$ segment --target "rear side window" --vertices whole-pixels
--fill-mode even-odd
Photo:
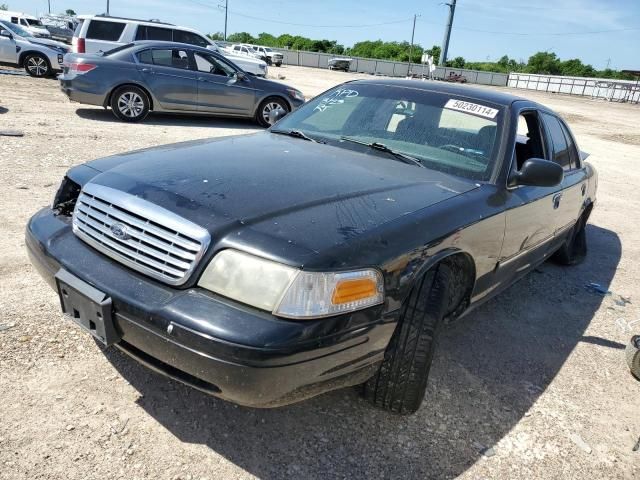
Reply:
[[[84,20],[80,19],[78,24],[74,32],[74,36],[79,38],[81,30],[84,23]]]
[[[204,47],[208,46],[209,44],[206,40],[199,35],[191,32],[184,31],[178,30],[174,30],[174,36],[173,41],[181,43],[189,44]]]
[[[125,23],[113,22],[107,21],[91,20],[87,31],[86,38],[89,39],[109,41],[118,41],[125,27]]]
[[[138,61],[141,63],[149,64],[153,64],[153,60],[152,51],[150,50],[146,50],[139,52],[137,55]]]
[[[140,25],[137,30],[136,36],[136,40],[147,40],[168,41],[172,41],[172,31],[171,29],[149,26]]]
[[[580,168],[579,157],[578,151],[576,146],[570,133],[566,125],[561,121],[560,123],[567,142],[570,161],[572,169]]]
[[[11,22],[15,24],[16,24],[20,23],[18,22],[18,18],[16,17],[11,17]]]
[[[550,135],[553,146],[553,161],[559,164],[566,170],[571,170],[571,163],[568,145],[560,123],[556,117],[548,114],[543,114],[544,122]]]

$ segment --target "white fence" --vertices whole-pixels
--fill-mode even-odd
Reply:
[[[590,97],[595,98],[602,98],[611,101],[638,103],[640,99],[640,86],[638,82],[630,81],[593,78],[558,76],[516,73],[510,73],[507,86],[517,88]]]
[[[355,72],[394,77],[407,77],[409,70],[409,62],[403,62],[355,57],[348,57],[352,59],[350,71]],[[463,74],[469,83],[475,83],[487,85],[506,86],[508,78],[507,74],[460,69],[438,67],[434,73],[434,78],[444,78],[452,72],[456,74]],[[328,69],[328,60],[337,56],[332,54],[293,50],[275,49],[284,55],[284,64]],[[420,75],[428,70],[421,65],[413,63],[411,69],[414,75]]]
[[[446,67],[437,67],[432,76],[437,79],[446,79],[451,73],[464,76],[468,83],[497,86],[502,86],[605,99],[611,101],[640,103],[640,87],[639,82],[607,79],[515,73],[508,74]],[[409,66],[408,62],[403,62],[355,57],[348,57],[352,59],[349,71],[394,77],[407,77],[409,72]],[[284,64],[327,69],[329,59],[337,56],[332,54],[294,50],[274,49],[284,54]],[[414,75],[421,75],[426,71],[421,64],[414,64],[410,67]]]

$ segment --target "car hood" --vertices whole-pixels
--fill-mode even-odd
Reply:
[[[215,244],[244,241],[256,247],[274,248],[274,244],[294,245],[299,251],[319,253],[323,249],[341,244],[393,220],[476,188],[476,183],[427,169],[405,164],[383,154],[368,154],[341,147],[319,144],[262,131],[257,134],[204,140],[168,145],[109,157],[90,162],[88,166],[101,172],[90,181],[137,196],[186,218],[208,229]]]
[[[70,50],[70,46],[58,41],[41,38],[27,38],[29,39],[24,39],[30,43],[41,45],[49,47],[55,47],[63,49],[67,52],[71,51]]]

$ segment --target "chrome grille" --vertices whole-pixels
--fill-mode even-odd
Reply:
[[[98,250],[125,265],[171,285],[179,285],[187,281],[208,246],[210,239],[209,233],[203,228],[171,212],[138,197],[107,187],[90,183],[85,185],[76,203],[73,216],[73,231],[81,239]]]

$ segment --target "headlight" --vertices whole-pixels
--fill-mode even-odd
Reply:
[[[197,285],[229,298],[265,310],[282,317],[304,319],[324,317],[358,310],[382,303],[384,299],[383,279],[380,271],[369,269],[346,272],[307,272],[275,262],[234,250],[224,250],[215,256],[201,277]]]
[[[304,94],[300,91],[296,89],[291,88],[287,88],[287,93],[293,98],[304,102],[305,100]]]

